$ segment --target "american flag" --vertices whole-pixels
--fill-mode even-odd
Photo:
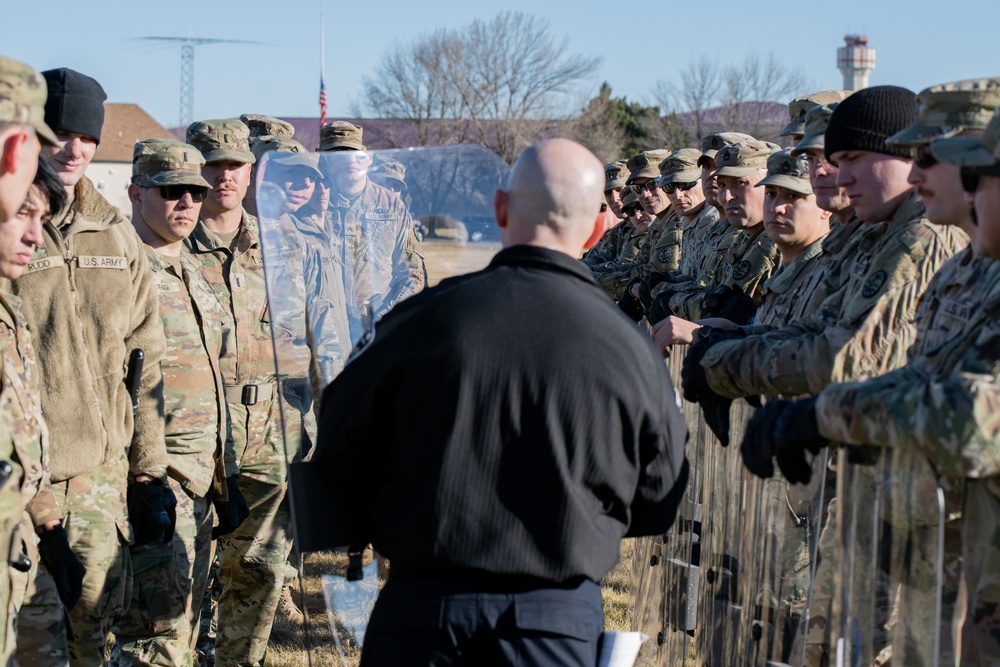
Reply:
[[[321,74],[319,100],[320,110],[321,114],[320,119],[320,126],[322,127],[326,125],[327,119],[327,100],[324,80]]]

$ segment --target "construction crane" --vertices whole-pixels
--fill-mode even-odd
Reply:
[[[193,121],[194,93],[194,59],[196,46],[227,43],[232,44],[263,44],[262,42],[243,40],[203,38],[189,36],[185,37],[150,36],[135,38],[136,40],[179,44],[181,48],[180,91],[180,125],[185,127]]]

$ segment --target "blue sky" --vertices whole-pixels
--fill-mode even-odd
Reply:
[[[655,83],[705,55],[727,65],[753,52],[774,52],[781,61],[801,67],[813,90],[842,87],[834,56],[846,33],[867,33],[878,57],[871,84],[893,83],[918,91],[930,85],[958,79],[1000,75],[996,28],[1000,7],[995,0],[967,0],[957,5],[921,1],[841,0],[835,3],[808,2],[758,3],[750,1],[609,3],[590,0],[519,0],[468,2],[453,0],[342,2],[325,0],[326,80],[331,118],[348,115],[360,97],[362,76],[372,73],[380,55],[387,49],[442,26],[455,27],[508,10],[521,11],[549,20],[554,36],[568,38],[570,52],[604,57],[603,64],[587,84],[586,93],[594,93],[602,81],[610,82],[614,94],[652,104]],[[37,0],[7,4],[3,11],[7,29],[0,52],[43,69],[67,66],[97,78],[109,93],[109,101],[137,103],[167,127],[178,124],[180,48],[154,48],[133,38],[151,35],[200,37],[260,41],[261,45],[226,44],[197,47],[195,63],[195,118],[209,118],[261,112],[277,116],[318,116],[319,0],[217,2],[182,0],[166,3],[113,0],[94,2]]]

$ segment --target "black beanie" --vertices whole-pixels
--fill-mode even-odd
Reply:
[[[886,139],[911,124],[915,118],[917,106],[916,95],[910,90],[896,86],[883,85],[863,89],[852,94],[838,104],[830,117],[826,131],[824,151],[826,158],[839,151],[857,150],[876,152],[899,157],[910,157],[908,147],[891,147],[884,143]]]
[[[96,80],[66,67],[42,72],[48,87],[48,95],[45,106],[45,122],[54,132],[77,133],[92,137],[99,142],[104,120],[104,102],[107,98],[105,91]]]

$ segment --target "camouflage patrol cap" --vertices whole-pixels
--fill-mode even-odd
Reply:
[[[715,158],[717,167],[713,175],[717,177],[741,177],[753,174],[759,170],[768,166],[768,157],[781,150],[779,146],[771,142],[756,140],[750,140],[737,143],[726,147],[719,151]]]
[[[628,178],[629,173],[626,160],[617,160],[604,166],[605,175],[605,179],[604,193],[614,189],[619,189],[624,187]]]
[[[887,145],[904,147],[928,143],[935,138],[953,136],[965,133],[969,130],[981,131],[989,123],[994,111],[1000,103],[1000,78],[967,79],[926,88],[918,94],[916,116],[913,123],[886,139]]]
[[[660,174],[658,166],[661,161],[669,155],[670,151],[666,149],[656,149],[654,150],[644,151],[629,159],[626,164],[629,174],[626,184],[630,186],[636,179],[643,178],[658,178]]]
[[[0,122],[7,122],[28,125],[34,128],[40,140],[47,145],[56,145],[58,141],[53,131],[45,122],[45,106],[48,94],[46,80],[41,74],[25,64],[9,58],[0,56]]]
[[[701,170],[698,166],[698,161],[702,155],[700,150],[692,148],[682,148],[671,153],[659,163],[658,167],[661,174],[659,181],[661,186],[674,182],[687,183],[698,181],[701,176]]]
[[[812,108],[805,114],[804,138],[793,147],[791,154],[794,158],[803,154],[808,150],[815,149],[822,151],[825,145],[825,132],[834,109],[838,106],[839,102],[821,105]]]
[[[850,95],[852,91],[842,90],[828,90],[814,93],[794,99],[788,104],[790,121],[780,132],[778,136],[787,136],[805,133],[805,115],[811,109],[817,106],[833,103],[838,103]]]
[[[209,183],[201,176],[201,170],[205,163],[205,159],[195,147],[175,140],[154,139],[135,143],[133,154],[133,182],[140,187],[153,187],[184,184],[210,188]]]
[[[295,129],[292,124],[280,119],[265,115],[259,114],[242,114],[239,119],[249,128],[251,143],[255,139],[262,136],[274,136],[293,137],[295,133]]]
[[[353,150],[364,151],[367,147],[362,143],[363,133],[363,128],[346,121],[335,121],[322,127],[320,131],[320,151],[345,150]]]
[[[378,161],[369,171],[369,176],[374,178],[380,185],[383,180],[393,180],[397,181],[400,190],[406,190],[407,186],[405,182],[405,166],[397,160],[387,157],[381,157]]]
[[[1000,108],[998,108],[980,137],[960,136],[941,138],[933,140],[931,144],[931,150],[934,156],[940,161],[965,167],[994,167],[1000,164]]]
[[[273,136],[262,136],[254,143],[253,152],[259,161],[266,153],[271,153],[268,158],[269,162],[287,166],[304,166],[310,168],[314,173],[316,180],[321,180],[325,177],[319,167],[320,156],[316,153],[308,151],[303,144],[289,137],[277,135]]]
[[[752,136],[737,132],[723,132],[705,136],[701,140],[702,155],[698,162],[699,167],[705,166],[706,158],[714,160],[719,150],[727,146],[743,141],[755,140]]]
[[[207,163],[219,161],[230,160],[246,163],[254,163],[256,159],[249,147],[249,129],[240,119],[214,119],[203,121],[197,121],[188,126],[186,132],[186,141],[200,150]]]
[[[806,195],[812,194],[813,190],[809,178],[809,171],[807,161],[802,157],[793,157],[790,149],[784,149],[770,155],[767,159],[767,175],[758,183],[757,187],[768,185],[780,187]]]
[[[622,211],[627,214],[630,209],[640,207],[638,196],[632,189],[628,188],[628,189],[623,190],[622,203]]]

